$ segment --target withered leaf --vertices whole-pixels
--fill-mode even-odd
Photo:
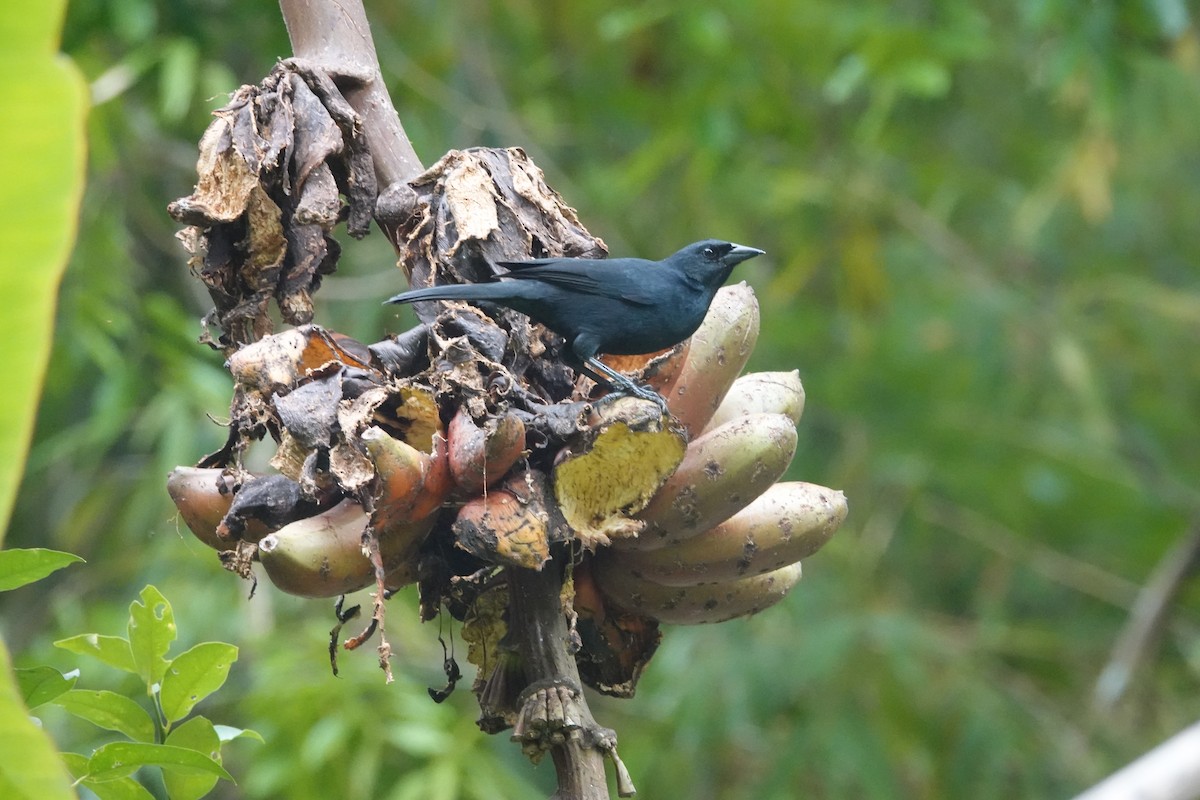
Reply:
[[[237,219],[244,211],[249,194],[258,183],[258,174],[233,147],[231,123],[226,117],[218,117],[208,128],[200,141],[197,165],[197,183],[192,195],[176,200],[168,206],[168,213],[179,222],[204,227]]]
[[[429,328],[423,323],[405,332],[369,346],[371,352],[387,372],[398,377],[407,377],[428,365]]]
[[[304,384],[284,395],[273,395],[272,401],[283,425],[302,447],[309,449],[330,445],[333,440],[338,407],[342,396],[340,373]]]
[[[302,190],[311,172],[319,166],[324,165],[330,157],[342,152],[343,146],[341,132],[320,99],[309,88],[304,79],[296,74],[290,74],[289,79],[292,92],[292,109],[294,113],[293,141],[294,145],[291,155],[291,173],[295,186]]]
[[[276,294],[283,319],[290,324],[305,325],[313,319],[313,308],[310,290],[320,285],[320,268],[328,258],[327,241],[322,227],[316,224],[304,225],[293,224],[286,230],[289,252],[289,263],[284,278],[278,282]]]
[[[340,187],[348,202],[347,232],[355,239],[367,235],[379,192],[369,148],[363,129],[361,119],[330,77],[322,71],[310,69],[300,62],[290,62],[296,66],[341,131],[344,150],[340,159],[330,161]]]
[[[218,526],[217,533],[223,539],[238,539],[251,521],[261,522],[268,530],[276,530],[293,521],[312,516],[321,508],[316,501],[304,495],[299,484],[281,475],[267,475],[253,478],[242,485],[235,495],[229,510]]]
[[[254,186],[247,203],[247,233],[245,248],[248,258],[241,271],[240,276],[246,287],[257,294],[273,291],[278,281],[288,243],[284,234],[282,211],[261,186]]]
[[[275,297],[285,322],[302,325],[313,319],[311,295],[319,286],[322,275],[333,273],[340,250],[330,232],[343,216],[340,192],[348,199],[350,234],[366,235],[374,208],[376,191],[373,167],[360,120],[329,77],[309,67],[297,74],[289,64],[280,64],[259,86],[242,86],[217,113],[201,141],[195,192],[170,204],[172,217],[199,230],[185,243],[193,257],[190,262],[209,288],[222,332],[215,342],[228,352],[271,333],[270,299]]]

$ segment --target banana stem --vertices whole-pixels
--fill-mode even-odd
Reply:
[[[510,611],[511,628],[518,636],[528,684],[521,696],[524,702],[523,715],[541,701],[545,725],[530,726],[538,733],[524,742],[538,748],[538,738],[549,746],[559,779],[558,800],[608,800],[603,758],[607,753],[616,763],[620,796],[631,796],[634,787],[615,752],[616,734],[598,726],[586,703],[572,651],[568,650],[569,636],[561,595],[563,579],[556,560],[538,571],[509,567],[512,604]],[[381,210],[385,196],[402,203],[407,182],[425,171],[407,136],[384,85],[375,49],[361,0],[280,0],[281,10],[295,56],[332,76],[350,105],[363,119],[363,128],[372,156],[381,198],[376,207],[376,219],[394,245],[398,245],[393,227]],[[562,703],[547,703],[550,693]],[[552,735],[557,732],[567,733],[564,741]]]
[[[521,695],[514,735],[525,747],[549,748],[560,783],[551,800],[609,800],[603,757],[608,754],[617,766],[619,795],[623,797],[633,796],[634,788],[616,753],[616,736],[614,731],[600,726],[591,713],[583,693],[561,597],[562,579],[557,559],[538,570],[513,567],[507,569],[510,595],[510,614],[520,623],[514,630],[527,688]]]

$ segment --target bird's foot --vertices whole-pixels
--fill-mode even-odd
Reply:
[[[608,405],[622,398],[631,397],[652,402],[659,408],[664,416],[669,416],[670,412],[664,399],[652,389],[635,386],[633,389],[625,386],[611,387],[608,393],[592,401],[593,405]]]
[[[595,358],[589,358],[581,368],[584,373],[598,382],[609,387],[615,394],[635,397],[653,402],[659,407],[664,416],[671,416],[666,401],[658,392],[647,386],[643,386],[636,383],[628,377],[617,372]],[[604,377],[597,373],[602,373]]]
[[[670,416],[670,411],[664,398],[656,391],[649,387],[634,384],[635,389],[634,396],[656,403],[664,416]]]
[[[631,381],[626,385],[613,387],[613,392],[606,397],[618,397],[622,396],[633,397],[655,403],[664,416],[670,416],[670,411],[664,398],[655,390],[647,386],[641,386]]]

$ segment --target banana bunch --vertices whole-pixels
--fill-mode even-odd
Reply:
[[[608,694],[629,695],[659,640],[658,625],[713,623],[755,613],[781,600],[801,577],[801,562],[825,543],[847,515],[846,498],[838,491],[799,481],[779,482],[794,455],[805,396],[797,371],[741,374],[759,334],[757,300],[745,283],[721,289],[702,327],[686,342],[660,354],[613,363],[662,392],[671,414],[664,417],[654,404],[634,397],[597,402],[567,401],[532,412],[481,394],[463,393],[445,418],[423,374],[400,373],[378,361],[375,349],[310,325],[242,347],[229,359],[236,386],[233,414],[243,432],[266,429],[280,444],[272,463],[281,474],[255,478],[231,468],[177,468],[167,482],[182,519],[201,541],[229,556],[243,575],[258,561],[272,583],[287,593],[328,598],[372,585],[395,588],[421,579],[423,615],[430,616],[443,600],[468,610],[483,590],[456,595],[489,565],[541,570],[564,542],[582,545],[564,601],[573,605],[584,646],[577,655],[583,680]],[[449,551],[467,560],[431,580],[422,559]],[[482,630],[469,611],[466,634],[497,644],[503,628]],[[446,353],[465,347],[462,340],[447,339],[438,346]],[[470,360],[459,359],[452,368],[471,377]]]
[[[243,348],[229,361],[245,408],[276,409],[283,429],[276,465],[298,486],[321,436],[338,491],[332,501],[301,514],[280,499],[238,487],[225,469],[177,468],[167,486],[188,528],[206,545],[228,551],[239,541],[257,546],[251,554],[278,588],[301,596],[326,597],[365,588],[382,575],[392,588],[416,581],[420,549],[448,503],[454,514],[447,522],[449,542],[484,562],[539,569],[549,558],[551,543],[575,538],[589,551],[577,573],[584,600],[672,624],[715,622],[759,611],[782,598],[800,576],[799,561],[815,552],[835,531],[848,510],[842,493],[804,482],[777,483],[792,459],[805,394],[796,371],[739,375],[753,349],[758,334],[758,307],[752,291],[741,283],[720,291],[703,325],[688,342],[642,362],[643,377],[665,394],[672,418],[662,418],[650,403],[631,398],[586,407],[575,433],[554,457],[547,488],[543,471],[531,467],[523,417],[511,412],[474,417],[463,404],[443,430],[432,397],[414,386],[385,390],[386,372],[372,364],[369,349],[313,326],[285,332]],[[345,398],[336,378],[347,368],[375,377],[366,390]],[[334,441],[311,421],[323,414],[336,421]],[[583,606],[584,616],[604,616],[604,610]]]
[[[412,285],[487,280],[489,264],[532,254],[521,250],[598,255],[605,251],[520,149],[453,152],[397,196],[376,198],[368,160],[348,133],[349,163],[306,180],[263,163],[248,171],[228,136],[205,137],[198,191],[172,205],[194,270],[208,283],[215,307],[202,340],[224,351],[234,383],[227,442],[196,467],[173,470],[167,486],[185,524],[231,571],[249,578],[256,562],[277,589],[307,597],[331,597],[374,586],[374,609],[368,629],[345,644],[351,650],[377,630],[381,665],[390,677],[383,619],[387,590],[418,582],[423,621],[445,611],[462,622],[486,730],[522,729],[548,678],[571,677],[541,651],[560,645],[539,623],[571,621],[570,641],[580,680],[605,694],[629,697],[661,639],[660,624],[713,623],[755,613],[779,601],[801,577],[801,562],[827,541],[848,513],[843,493],[804,482],[779,482],[794,456],[805,395],[797,371],[740,375],[755,346],[759,325],[757,300],[745,283],[722,288],[692,338],[659,354],[605,359],[662,394],[669,409],[635,396],[588,401],[587,386],[559,356],[562,341],[520,314],[460,304],[418,308],[422,325],[370,347],[312,324],[309,295],[333,267],[339,250],[328,233],[339,217],[335,177],[348,173],[349,230],[363,233],[374,209]],[[277,444],[267,475],[252,475],[241,463],[249,446],[268,437]],[[540,713],[567,728],[572,698],[547,692]],[[272,335],[268,306],[273,297],[294,329]],[[534,578],[540,587],[560,594],[521,605]],[[615,738],[592,722],[585,734],[607,741],[615,762]],[[279,97],[281,73],[251,92]],[[213,164],[236,171],[235,181],[211,180]],[[300,212],[316,203],[326,212],[319,220]],[[343,132],[358,130],[352,118],[336,117]],[[268,106],[239,102],[242,116]],[[529,650],[527,677],[514,657]],[[307,82],[287,81],[302,98]]]
[[[797,372],[754,373],[738,377],[752,351],[758,334],[758,307],[752,291],[744,283],[721,289],[704,323],[687,344],[667,357],[677,363],[655,365],[656,373],[673,376],[661,389],[673,416],[692,436],[679,464],[645,506],[631,515],[639,525],[638,535],[615,538],[582,565],[575,578],[589,590],[577,593],[577,609],[583,616],[601,620],[611,608],[672,624],[714,623],[754,613],[779,601],[801,577],[800,562],[824,544],[846,517],[847,505],[843,493],[805,482],[777,482],[789,465],[796,447],[796,426],[804,407],[804,391]],[[605,608],[594,608],[598,596]]]

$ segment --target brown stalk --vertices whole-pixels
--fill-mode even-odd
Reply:
[[[346,98],[363,120],[363,127],[373,158],[378,184],[382,190],[394,184],[409,181],[425,170],[410,142],[384,84],[364,8],[360,0],[280,0],[280,6],[295,57],[327,72],[336,82]]]

